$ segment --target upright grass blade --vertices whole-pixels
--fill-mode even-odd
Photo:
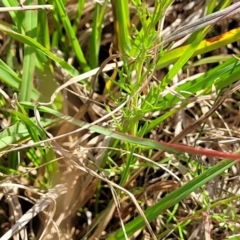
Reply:
[[[83,1],[78,1],[76,14],[74,20],[75,22],[73,28],[75,32],[75,34],[78,28],[79,22],[81,21],[81,17],[85,2],[85,0],[81,0]]]
[[[106,10],[106,5],[101,5],[98,3],[95,4],[93,23],[92,24],[92,30],[90,40],[90,45],[89,64],[91,68],[92,69],[98,67],[99,57],[99,53],[101,38],[102,28],[102,24],[104,19],[104,15]]]
[[[206,13],[209,14],[213,12],[215,7],[217,3],[217,1],[215,0],[210,0],[208,6],[207,4],[207,8]]]
[[[117,34],[117,39],[119,50],[122,54],[126,54],[128,55],[131,49],[130,32],[129,30],[130,26],[130,20],[129,11],[128,0],[120,0],[122,1],[115,0],[111,0],[114,16],[115,33]]]
[[[30,45],[25,45],[24,48],[23,69],[22,76],[22,80],[20,83],[20,90],[19,99],[22,101],[30,101],[32,93],[33,87],[34,74],[35,66],[35,51]],[[17,27],[22,34],[31,36],[32,38],[36,38],[37,34],[37,10],[29,11],[25,12],[25,14],[21,13],[12,13],[12,17]],[[9,154],[8,157],[9,166],[13,169],[17,169],[20,163],[19,158],[19,152],[16,151]],[[17,123],[18,119],[16,114],[13,114],[13,117],[11,119],[11,124]],[[34,0],[27,0],[26,3],[30,5],[37,2]]]
[[[50,29],[50,32],[52,36],[51,43],[51,47],[54,48],[58,48],[58,47],[63,39],[65,39],[65,36],[62,35],[62,25],[60,20],[60,16],[59,16],[57,11],[52,11],[52,18],[49,25]],[[55,1],[53,0],[49,0],[49,1],[53,6]]]
[[[36,50],[32,47],[28,45],[25,44],[24,49],[23,67],[22,80],[20,88],[20,93],[19,97],[20,101],[30,101],[31,99],[31,94],[33,86],[35,67],[35,59],[36,57],[35,52]],[[24,26],[25,34],[29,36],[36,41],[37,31],[38,14],[37,10],[32,10],[34,11],[26,11],[25,13]],[[27,0],[26,3],[28,5],[36,4],[36,0]]]
[[[41,52],[40,51],[36,51],[36,69],[35,74],[37,79],[39,79],[38,83],[37,84],[39,92],[41,92],[42,93],[39,99],[40,102],[45,100],[45,101],[49,101],[49,97],[56,89],[58,84],[56,81],[56,77],[54,73],[54,67],[52,61],[45,55]],[[37,31],[38,42],[47,49],[51,51],[50,36],[49,24],[48,13],[45,11],[38,11],[38,14],[39,22],[41,22],[37,28],[38,32]],[[39,4],[45,4],[45,0],[39,0]],[[62,108],[62,103],[59,104],[59,100],[58,102],[58,109]],[[56,105],[57,101],[55,101]]]
[[[171,165],[172,175],[179,181],[185,178],[174,173],[179,170],[170,157],[161,160],[161,169],[156,169],[153,164],[145,162],[142,154],[150,159],[155,148],[170,152],[174,160],[189,161],[183,168],[193,179],[175,191],[169,194],[168,192],[144,212],[153,227],[160,217],[166,225],[159,232],[158,239],[166,238],[166,234],[172,234],[182,239],[187,239],[187,231],[191,226],[187,226],[198,213],[210,206],[212,218],[219,217],[211,207],[217,206],[211,202],[211,195],[207,196],[204,184],[217,176],[221,176],[223,172],[235,163],[229,160],[225,160],[215,166],[203,166],[191,159],[192,155],[234,159],[239,160],[240,155],[233,153],[223,152],[177,144],[171,144],[164,142],[152,141],[149,136],[151,130],[156,139],[170,139],[164,130],[158,136],[157,125],[170,126],[172,134],[175,126],[171,121],[176,113],[186,107],[193,100],[211,95],[218,96],[221,101],[215,100],[222,103],[225,98],[225,91],[232,95],[233,91],[224,89],[239,79],[240,73],[240,62],[237,58],[223,59],[216,56],[214,65],[203,69],[207,72],[201,76],[192,76],[172,85],[171,81],[180,70],[193,72],[196,59],[191,57],[208,52],[240,39],[240,30],[237,28],[211,39],[203,40],[205,32],[203,28],[211,25],[237,11],[238,5],[232,4],[236,9],[230,8],[223,12],[215,12],[231,3],[231,0],[221,1],[211,0],[199,3],[209,17],[202,18],[175,31],[162,41],[161,29],[165,27],[164,21],[173,21],[168,16],[179,12],[185,16],[185,9],[197,1],[192,2],[180,9],[175,4],[166,12],[173,0],[157,0],[153,1],[139,0],[111,0],[114,12],[115,35],[122,60],[115,71],[117,78],[111,76],[110,81],[117,85],[119,92],[109,91],[109,95],[96,99],[104,102],[110,113],[92,123],[87,123],[80,119],[61,114],[63,103],[62,94],[66,105],[66,113],[70,105],[70,113],[79,107],[73,105],[70,98],[65,98],[72,89],[67,87],[92,74],[96,69],[66,82],[64,77],[60,83],[55,82],[56,75],[51,60],[56,61],[68,76],[75,76],[79,74],[77,70],[50,52],[53,46],[67,57],[75,53],[82,72],[98,66],[99,50],[101,46],[101,35],[102,25],[106,23],[104,13],[110,1],[93,1],[92,6],[88,5],[90,1],[48,0],[54,3],[55,9],[47,14],[43,11],[38,12],[38,23],[36,35],[30,35],[23,26],[23,20],[27,12],[10,12],[12,24],[0,23],[0,31],[9,37],[11,42],[4,50],[0,64],[0,77],[7,89],[6,93],[11,97],[12,92],[20,90],[21,84],[22,62],[15,64],[17,53],[12,49],[21,50],[24,58],[24,79],[32,79],[33,72],[26,72],[27,68],[35,69],[35,79],[40,79],[37,90],[30,85],[30,97],[26,94],[28,83],[21,92],[23,102],[11,101],[14,111],[3,96],[0,101],[4,117],[14,119],[11,126],[6,126],[0,133],[0,154],[2,158],[8,157],[7,164],[0,162],[0,170],[10,174],[17,174],[19,163],[24,167],[31,161],[31,166],[41,166],[56,158],[50,144],[53,139],[47,139],[46,130],[60,122],[67,122],[75,125],[75,132],[68,132],[65,136],[73,134],[81,135],[87,132],[106,136],[111,139],[111,148],[106,146],[107,155],[99,169],[99,176],[103,173],[106,180],[114,174],[117,178],[110,178],[117,188],[116,181],[121,187],[130,183],[132,195],[143,193],[143,188],[139,191],[143,177],[137,174],[143,173],[146,185],[151,185],[149,171],[142,171],[144,167],[148,167],[157,175],[169,170],[164,168],[165,164]],[[141,216],[124,221],[115,234],[110,227],[98,231],[103,225],[104,216],[109,217],[111,213],[109,209],[115,203],[109,195],[109,205],[101,214],[102,194],[106,185],[101,185],[95,199],[94,224],[89,228],[85,238],[89,237],[92,230],[96,229],[97,239],[105,230],[110,239],[128,239],[136,232],[145,231],[145,224]],[[202,202],[198,202],[199,212],[193,212],[187,220],[179,218],[178,214],[182,209],[182,203],[189,207],[188,196],[197,189],[203,190]],[[83,46],[78,42],[79,32],[85,34],[85,29],[93,31],[89,43],[83,41],[85,46],[90,46],[87,50],[88,56],[84,56]],[[183,37],[185,33],[191,35],[185,46],[170,50],[172,42]],[[57,170],[57,162],[47,168],[48,172],[44,172],[44,183],[40,186],[45,186]],[[33,100],[39,104],[38,109],[41,113],[38,124],[34,118],[29,117],[27,111],[32,112],[35,107]],[[84,14],[85,19],[80,18],[86,6],[95,7],[94,19],[89,19],[90,14]],[[114,129],[101,127],[100,122],[110,118],[110,123],[115,122]],[[163,81],[160,72],[164,75],[165,71],[154,71],[170,65],[174,64]],[[237,115],[226,113],[225,103],[219,110],[220,115],[233,117]],[[35,49],[36,58],[34,65],[27,48]],[[201,118],[202,110],[197,104],[193,107],[197,117]],[[232,107],[236,113],[238,93],[234,93]],[[18,0],[1,0],[7,5],[18,5]],[[71,6],[79,9],[70,16],[68,12]],[[212,114],[211,128],[215,123],[216,115]],[[129,18],[133,16],[139,22],[135,25]],[[19,152],[24,148],[24,158],[19,158]],[[119,106],[113,111],[108,104]],[[150,192],[148,186],[146,190],[146,198]],[[63,136],[59,134],[53,138],[59,139]],[[70,148],[78,147],[76,141]],[[28,29],[36,29],[29,23]],[[117,190],[113,197],[121,195]],[[237,221],[237,217],[229,215],[232,219]],[[206,64],[203,60],[196,64]],[[55,92],[56,84],[61,84]],[[231,198],[225,205],[232,203]],[[126,223],[126,235],[123,229]],[[235,228],[227,224],[228,229]],[[86,19],[85,26],[81,21]],[[46,1],[38,0],[38,4]],[[23,52],[23,44],[27,47]],[[70,146],[63,144],[61,148]],[[123,204],[122,213],[126,209]],[[120,108],[121,116],[117,115]],[[106,101],[110,95],[111,101]],[[214,103],[213,110],[218,105]],[[26,140],[32,140],[30,145]],[[35,0],[28,0],[27,4]],[[13,169],[6,169],[4,165]],[[80,208],[86,206],[84,202]],[[212,104],[212,99],[207,104]],[[51,101],[47,102],[50,96]],[[55,22],[51,22],[53,17]],[[16,44],[16,40],[21,44]]]
[[[59,15],[67,34],[69,41],[70,41],[75,54],[83,71],[86,72],[90,70],[90,67],[89,67],[82,50],[77,38],[76,37],[75,32],[66,13],[62,0],[55,0],[54,3],[55,8]]]
[[[38,25],[38,32],[37,34],[38,38],[38,42],[43,46],[50,50],[50,35],[48,22],[47,13],[46,11],[38,11],[38,18],[40,23],[42,24]],[[45,4],[46,1],[44,0],[38,0],[39,4]]]

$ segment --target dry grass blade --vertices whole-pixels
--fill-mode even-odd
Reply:
[[[182,139],[189,133],[196,129],[197,128],[205,121],[219,108],[229,95],[230,95],[239,89],[240,89],[240,87],[239,82],[237,82],[226,91],[222,97],[221,96],[219,100],[217,100],[210,110],[208,112],[195,122],[189,126],[181,132],[169,142],[172,143],[176,143],[180,141]],[[159,158],[164,152],[165,151],[160,151],[156,153],[155,154],[152,159],[155,160]]]
[[[220,20],[228,17],[240,12],[240,2],[233,4],[230,6],[222,10],[212,14],[206,16],[195,21],[194,23],[181,27],[177,30],[172,33],[170,34],[172,35],[163,36],[164,40],[164,44],[169,44],[169,43],[178,39],[189,34],[191,34],[197,31],[198,30],[210,25],[214,24]]]
[[[16,188],[12,187],[8,186],[10,187],[3,187],[3,191],[6,199],[6,201],[8,204],[11,218],[12,222],[11,224],[14,225],[15,222],[19,220],[22,216],[22,210],[21,205],[17,196]],[[19,234],[23,240],[27,235],[27,231],[24,227],[23,230],[22,228]],[[16,236],[14,236],[14,239],[16,239]],[[9,184],[10,185],[11,185],[10,181]]]
[[[55,142],[55,144],[54,144],[57,149],[57,152],[61,155],[67,158],[73,165],[75,167],[80,170],[93,176],[107,183],[113,187],[117,188],[119,190],[124,192],[128,195],[135,205],[139,213],[142,217],[144,220],[147,227],[153,238],[153,239],[157,240],[157,239],[146,217],[143,211],[135,197],[132,193],[115,183],[109,180],[105,177],[103,173],[98,174],[97,172],[89,168],[84,164],[79,162],[79,159],[75,156],[66,152],[67,151],[63,151],[61,147]]]
[[[14,7],[0,7],[0,13],[12,11],[21,11],[36,10],[51,10],[53,9],[53,5],[34,5],[28,6],[22,5],[24,6]]]
[[[91,80],[91,88],[89,96],[87,100],[84,104],[84,105],[80,107],[77,113],[74,117],[76,119],[82,119],[85,114],[88,110],[91,105],[91,101],[93,96],[96,83],[99,76],[103,71],[106,71],[103,69],[106,69],[107,65],[110,61],[115,59],[119,57],[119,54],[115,54],[111,56],[104,61],[103,62],[100,66],[98,70]],[[71,132],[73,127],[71,124],[67,123],[64,123],[60,129],[58,135],[60,135],[59,133],[61,133],[61,129],[68,129],[68,133],[70,130]],[[116,68],[118,67],[116,63]],[[56,94],[55,92],[54,94]]]
[[[100,67],[91,70],[78,76],[74,77],[70,79],[65,83],[63,84],[55,90],[50,99],[50,100],[51,101],[46,103],[42,102],[37,103],[42,106],[47,106],[52,104],[56,97],[59,92],[65,88],[73,84],[75,84],[83,80],[93,76],[99,73]],[[106,72],[111,70],[115,68],[116,67],[116,63],[109,63],[111,64],[107,64],[102,70],[102,72]],[[118,62],[118,67],[120,67],[123,65],[123,61],[119,61],[121,62]]]
[[[0,173],[1,187],[5,193],[0,195],[0,240],[12,238],[48,240],[54,239],[129,239],[133,240],[140,239],[225,239],[237,233],[239,211],[240,181],[238,163],[230,160],[239,159],[240,140],[239,98],[238,84],[240,73],[240,61],[234,59],[233,54],[239,56],[240,34],[238,14],[240,7],[240,1],[160,0],[136,1],[125,1],[60,0],[49,2],[54,8],[50,5],[27,6],[32,2],[36,5],[37,1],[0,0],[0,16],[0,51],[2,57],[0,63],[0,142],[1,152]],[[26,73],[29,84],[25,81],[27,97],[18,99],[19,91],[23,85],[21,79]],[[35,57],[29,60],[24,45],[29,45]],[[33,8],[35,15],[28,16]],[[8,124],[2,124],[2,120],[8,120]],[[23,26],[27,23],[29,31]],[[50,87],[49,78],[54,86]],[[27,68],[31,63],[34,68]],[[15,179],[20,185],[14,184]]]
[[[210,234],[211,236],[210,231],[210,220],[208,214],[204,212],[205,213],[202,213],[204,219],[205,233],[205,240],[211,240],[211,238]]]
[[[52,189],[49,190],[49,192],[42,196],[39,201],[18,220],[16,222],[14,226],[0,238],[2,240],[7,240],[9,239],[20,230],[35,216],[40,212],[42,211],[51,204],[60,196],[66,193],[67,191],[67,189],[65,185],[64,184],[60,184],[58,185],[57,185]]]

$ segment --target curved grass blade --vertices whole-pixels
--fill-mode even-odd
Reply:
[[[66,116],[61,113],[50,108],[41,106],[42,107],[38,107],[39,111],[46,112],[52,114],[61,119],[68,122],[80,127],[80,130],[87,129],[100,134],[111,137],[118,140],[134,144],[138,146],[142,146],[147,148],[156,149],[160,149],[171,152],[179,153],[201,154],[201,155],[212,156],[222,158],[228,158],[234,160],[239,160],[240,156],[237,154],[212,150],[208,149],[196,148],[178,144],[174,144],[162,142],[159,142],[143,138],[136,137],[115,131],[96,125],[90,124],[84,122],[73,118],[69,116]],[[23,107],[34,109],[34,104],[27,102],[21,102],[20,105],[25,106]],[[57,139],[58,137],[54,138]]]
[[[24,34],[23,20],[25,18],[24,13],[23,11],[9,11],[9,13],[19,32],[23,33]],[[20,5],[18,4],[20,3],[16,0],[2,0],[3,3],[5,7],[12,7]]]
[[[8,149],[15,146],[15,144],[17,144],[22,143],[31,138],[30,137],[29,132],[24,123],[20,121],[18,121],[13,125],[5,129],[1,132],[0,133],[0,150],[2,151],[6,149]],[[47,129],[56,123],[56,120],[45,118],[41,118],[41,125],[46,129]],[[34,118],[32,118],[32,120],[35,124],[36,127],[36,124]]]
[[[20,86],[21,80],[13,70],[8,66],[0,59],[0,79],[9,86],[11,86],[13,89],[18,90],[20,89]],[[38,91],[34,89],[31,92],[31,100],[32,98],[35,102],[36,101],[39,99],[40,95]]]
[[[240,38],[240,27],[239,27],[217,36],[212,38],[201,41],[192,56],[196,56],[197,55],[206,53],[214,50],[227,45],[228,44],[232,43],[239,40]],[[161,69],[168,66],[173,63],[177,61],[182,55],[182,54],[188,50],[189,45],[186,45],[170,51],[166,53],[161,57],[157,63],[156,68],[157,69]]]
[[[63,60],[55,55],[49,50],[30,37],[24,35],[17,32],[13,30],[7,25],[0,21],[0,31],[4,32],[5,33],[11,37],[21,42],[30,46],[41,52],[51,59],[58,63],[63,69],[67,71],[70,76],[74,76],[78,75],[78,71],[73,67]]]

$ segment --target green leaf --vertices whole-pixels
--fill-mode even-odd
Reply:
[[[78,75],[78,71],[62,59],[58,57],[55,55],[50,51],[33,39],[32,38],[19,33],[13,30],[7,25],[0,21],[0,31],[4,32],[11,37],[17,40],[34,48],[38,50],[57,63],[72,77]]]
[[[236,163],[232,161],[225,160],[212,167],[208,170],[183,186],[169,194],[153,206],[149,208],[145,211],[145,215],[150,222],[154,220],[165,210],[173,206],[178,203],[190,194],[214,178],[222,173]],[[133,220],[125,225],[126,232],[129,237],[133,235],[137,231],[145,226],[145,222],[140,215]],[[107,240],[124,239],[124,234],[122,229],[119,229],[116,233],[112,234]]]

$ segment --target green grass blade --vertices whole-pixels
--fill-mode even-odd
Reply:
[[[29,131],[27,130],[26,126],[23,122],[19,121],[13,125],[5,129],[1,132],[0,133],[0,149],[1,151],[14,147],[15,144],[20,144],[24,142],[29,139],[30,139]],[[41,118],[41,125],[46,129],[47,129],[55,123],[56,123],[56,120],[45,118]],[[36,121],[34,119],[33,117],[32,120],[32,121]],[[35,122],[35,126],[36,126],[36,122]]]
[[[17,112],[15,111],[14,113],[16,117],[18,117],[25,125],[29,135],[31,139],[32,140],[37,143],[41,141],[42,138],[42,140],[46,139],[46,137],[45,132],[33,121],[36,119],[31,119],[25,114],[21,112]],[[46,163],[44,162],[49,162],[56,157],[55,156],[55,155],[52,149],[51,150],[51,145],[48,143],[46,143],[46,144],[49,149],[48,149],[46,153],[41,147],[38,149],[41,156],[41,162]],[[48,164],[47,167],[48,171],[50,174],[57,171],[57,163],[50,163],[52,164]],[[22,108],[20,105],[18,106],[21,108]]]
[[[55,8],[59,15],[65,29],[70,42],[71,42],[74,53],[75,53],[80,65],[84,72],[86,72],[90,70],[90,67],[89,67],[82,50],[78,40],[76,37],[75,32],[66,13],[65,8],[63,4],[62,0],[55,0],[54,3]]]
[[[221,174],[236,163],[232,161],[226,160],[219,163],[203,173],[191,181],[187,183],[182,187],[172,192],[162,199],[156,204],[145,211],[145,215],[150,222],[157,218],[163,211],[173,206],[178,203],[183,199],[196,190],[217,176]],[[131,236],[140,229],[145,226],[145,222],[141,216],[138,216],[132,221],[126,224],[125,227],[127,233],[129,237]],[[109,240],[120,239],[124,239],[124,234],[121,228],[116,233],[107,238]]]
[[[168,85],[173,78],[186,63],[193,55],[200,42],[201,42],[204,36],[206,35],[207,29],[205,31],[199,32],[195,40],[190,44],[186,50],[186,51],[178,60],[170,70],[167,75],[163,79],[161,87],[164,88]]]
[[[129,30],[130,26],[130,18],[129,11],[128,0],[120,0],[122,1],[115,0],[111,0],[114,14],[115,22],[114,21],[115,26],[115,30],[117,35],[118,41],[118,45],[119,49],[122,54],[129,54],[131,49],[131,39]]]
[[[202,76],[195,79],[196,80],[189,81],[183,84],[176,88],[176,91],[181,94],[187,98],[192,94],[194,94],[203,89],[208,90],[210,93],[212,85],[215,85],[217,89],[222,89],[220,88],[225,87],[234,82],[238,80],[237,75],[240,74],[240,61],[236,59],[233,58],[220,65],[215,68],[210,70],[205,74]],[[160,100],[158,104],[158,108],[162,109],[166,109],[180,101],[180,99],[176,97],[171,94],[167,94],[166,96],[161,99]]]
[[[78,75],[78,71],[73,67],[63,60],[55,55],[49,50],[30,37],[24,35],[17,32],[13,30],[7,25],[4,23],[0,21],[0,31],[2,31],[4,32],[11,37],[19,41],[32,47],[41,52],[51,59],[58,63],[63,69],[67,71],[70,76],[74,76]]]
[[[221,90],[223,88],[228,86],[233,83],[239,79],[240,69],[240,61],[236,59],[232,58],[233,59],[228,60],[222,64],[210,70],[204,75],[193,80],[187,82],[177,87],[175,90],[177,92],[187,99],[184,102],[179,98],[170,94],[170,93],[159,99],[159,101],[154,101],[155,109],[157,110],[161,109],[163,111],[170,108],[177,103],[182,102],[181,107],[185,106],[189,103],[188,98],[204,89],[205,91],[201,93],[204,94],[211,93],[213,84],[217,90]],[[169,117],[176,113],[177,109],[174,108],[157,118],[153,120],[149,123],[147,127],[146,132],[148,132]]]
[[[28,45],[24,46],[23,68],[22,82],[21,83],[19,99],[21,101],[30,101],[31,99],[31,94],[33,86],[35,67],[35,59],[36,57],[35,52],[36,50],[32,47]],[[27,11],[25,12],[24,27],[26,34],[27,35],[31,37],[32,39],[36,40],[37,32],[37,27],[38,17],[37,19],[38,14],[36,10],[32,11]],[[31,5],[36,2],[34,1],[36,0],[27,0],[26,3],[27,5]]]
[[[46,112],[52,114],[61,119],[68,122],[80,127],[82,129],[88,129],[94,132],[120,140],[124,142],[131,143],[140,146],[146,147],[152,149],[161,149],[167,151],[176,153],[183,152],[198,154],[209,156],[213,156],[223,158],[227,158],[235,160],[240,158],[238,154],[234,154],[230,153],[217,151],[206,149],[207,150],[190,147],[183,145],[172,144],[150,140],[149,139],[141,138],[129,135],[108,129],[97,125],[89,124],[84,122],[65,115],[59,112],[49,108],[41,106],[38,109],[43,112]],[[26,108],[34,108],[34,104],[27,102],[22,102],[19,104]]]
[[[201,42],[196,49],[192,56],[196,56],[197,55],[206,53],[214,50],[227,45],[228,44],[238,41],[240,38],[240,28],[236,28],[234,29],[215,37],[201,41]],[[190,45],[185,45],[187,46],[183,46],[176,49],[171,50],[163,55],[158,61],[156,67],[157,69],[161,69],[168,66],[173,63],[177,61],[187,50],[189,46]]]
[[[24,13],[23,11],[10,11],[9,13],[12,19],[15,24],[17,29],[20,33],[24,34],[25,30],[24,32],[23,19],[25,18]],[[19,5],[19,1],[15,0],[2,0],[2,1],[5,6],[5,7],[9,7],[18,6]]]
[[[91,68],[92,69],[98,67],[99,63],[99,52],[101,39],[102,27],[102,23],[104,19],[104,15],[106,10],[106,5],[103,5],[103,6],[98,3],[95,4],[93,23],[92,24],[92,31],[90,39],[90,47],[91,45],[89,56],[89,64]]]
[[[21,88],[20,87],[21,80],[13,70],[9,67],[0,59],[0,79],[6,84],[10,86],[17,91]],[[37,101],[38,100],[40,95],[39,92],[34,89],[31,93],[31,98],[35,101]]]
[[[81,21],[81,17],[85,2],[85,0],[81,0],[83,1],[78,1],[77,9],[76,14],[74,19],[75,19],[74,27],[73,28],[75,32],[75,34],[78,28],[79,22]]]
[[[43,46],[48,49],[50,49],[50,36],[48,23],[47,12],[45,11],[38,11],[38,16],[39,22],[42,24],[39,24],[37,30],[38,28],[38,32],[37,34],[38,38],[38,42]],[[38,0],[38,3],[40,4],[44,4],[47,2],[44,0]]]

